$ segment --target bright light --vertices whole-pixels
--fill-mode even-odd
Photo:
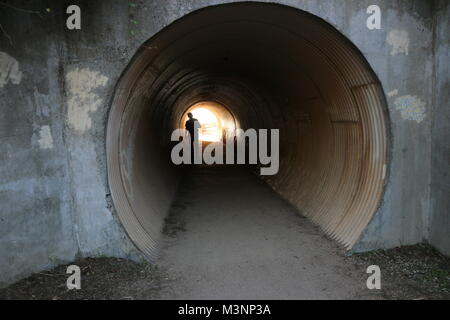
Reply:
[[[214,114],[214,113],[209,110],[205,108],[197,108],[190,111],[196,119],[200,122],[201,128],[199,131],[199,141],[205,141],[214,142],[222,140],[222,127],[218,118]]]

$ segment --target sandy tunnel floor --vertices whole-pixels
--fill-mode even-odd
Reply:
[[[365,281],[367,277],[364,270],[347,261],[343,250],[339,248],[305,218],[299,215],[293,207],[283,200],[263,182],[250,172],[238,167],[204,167],[193,169],[187,173],[181,185],[166,224],[164,246],[159,264],[176,280],[162,292],[161,298],[214,299],[331,299],[368,298],[376,296],[366,288]]]

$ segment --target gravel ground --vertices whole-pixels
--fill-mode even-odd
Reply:
[[[75,261],[67,265],[60,266],[52,270],[36,273],[25,279],[19,281],[6,288],[0,290],[0,300],[12,299],[37,300],[76,300],[80,299],[97,300],[114,300],[123,299],[127,300],[142,299],[157,299],[160,292],[169,280],[166,274],[153,265],[146,263],[138,263],[130,260],[113,258],[88,258]],[[67,289],[66,282],[69,275],[66,274],[67,266],[72,264],[80,266],[81,272],[81,290]]]
[[[387,250],[379,250],[366,253],[356,254],[349,257],[349,259],[355,261],[358,266],[379,265],[381,272],[381,294],[386,299],[415,299],[419,300],[438,299],[450,300],[450,258],[441,254],[431,246],[424,244],[410,246],[405,246]]]
[[[153,265],[123,259],[109,258],[89,258],[72,262],[80,267],[82,272],[82,290],[68,290],[66,286],[66,280],[68,276],[65,272],[68,265],[60,266],[52,270],[36,273],[6,288],[0,290],[0,300],[20,299],[31,300],[61,300],[84,299],[92,300],[99,299],[123,299],[127,300],[140,299],[159,299],[162,292],[167,292],[167,288],[176,284],[176,279],[170,279],[167,273]],[[379,265],[382,273],[382,288],[378,294],[385,299],[415,299],[419,300],[438,299],[450,299],[450,258],[444,256],[428,245],[415,245],[360,254],[356,254],[346,257],[349,263],[354,263],[359,268],[365,268],[369,265],[374,264]]]

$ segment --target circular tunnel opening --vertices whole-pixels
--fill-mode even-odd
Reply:
[[[142,45],[119,80],[109,115],[107,135],[108,178],[115,209],[128,235],[137,246],[152,259],[156,257],[164,221],[180,180],[180,170],[170,162],[170,133],[182,125],[186,112],[201,107],[235,128],[280,129],[280,165],[277,175],[261,177],[280,195],[345,247],[350,248],[354,245],[374,214],[382,196],[385,176],[387,144],[385,105],[384,95],[380,83],[365,59],[352,43],[325,21],[303,11],[285,6],[252,2],[212,6],[191,13],[171,24]]]

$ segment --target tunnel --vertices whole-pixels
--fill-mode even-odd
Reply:
[[[184,170],[170,162],[171,131],[182,126],[187,111],[199,104],[207,104],[206,108],[222,119],[227,118],[236,128],[279,129],[280,145],[280,162],[278,174],[260,176],[276,193],[322,229],[327,235],[349,250],[353,247],[376,212],[382,200],[388,162],[388,127],[385,97],[379,80],[359,50],[334,27],[318,17],[300,10],[281,5],[246,2],[213,6],[194,11],[164,28],[141,46],[119,79],[110,108],[107,129],[107,164],[109,185],[116,213],[130,238],[141,251],[151,258],[156,258],[164,221]]]

